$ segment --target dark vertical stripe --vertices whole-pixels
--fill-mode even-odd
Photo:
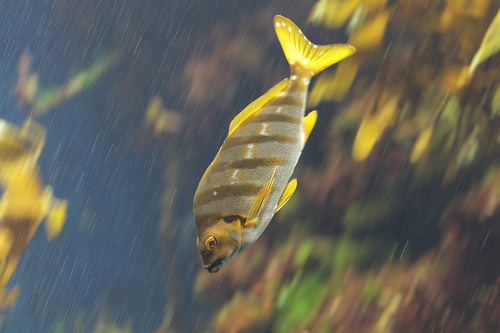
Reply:
[[[238,160],[231,162],[220,162],[213,165],[212,167],[216,172],[220,172],[228,170],[241,169],[254,169],[260,167],[270,166],[283,165],[284,163],[284,158],[278,157],[265,157],[261,158],[249,158]]]
[[[290,105],[291,106],[296,106],[298,107],[303,106],[303,101],[292,96],[288,94],[286,95],[281,97],[277,97],[273,99],[266,104],[265,103],[265,107],[274,107],[272,106],[278,107],[280,106],[285,107]]]

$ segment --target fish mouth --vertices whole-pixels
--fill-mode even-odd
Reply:
[[[205,266],[206,269],[211,273],[217,273],[221,268],[222,263],[221,260],[216,260],[215,262],[208,266]]]

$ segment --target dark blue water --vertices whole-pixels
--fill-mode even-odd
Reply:
[[[47,332],[55,321],[63,317],[70,328],[79,311],[83,313],[86,331],[90,331],[103,310],[107,313],[110,321],[122,326],[130,318],[137,331],[148,332],[157,327],[163,318],[166,300],[165,269],[161,261],[158,233],[160,186],[162,166],[155,158],[155,151],[138,151],[120,122],[123,106],[110,96],[109,89],[114,83],[114,74],[108,74],[99,80],[94,87],[57,107],[54,112],[37,120],[47,128],[47,142],[39,162],[44,184],[53,186],[55,196],[69,200],[66,224],[58,238],[48,244],[43,225],[39,228],[23,255],[9,285],[19,284],[20,294],[14,307],[3,312],[5,317],[1,332]],[[67,64],[61,61],[64,57],[49,57],[53,53],[65,52],[65,44],[54,42],[64,40],[69,33],[61,29],[54,31],[47,30],[53,9],[38,2],[21,2],[7,1],[0,5],[0,38],[2,42],[0,53],[0,117],[22,126],[25,117],[11,96],[17,79],[16,64],[24,49],[28,46],[35,57],[34,66],[51,73],[55,82],[63,82],[76,59],[69,58]]]

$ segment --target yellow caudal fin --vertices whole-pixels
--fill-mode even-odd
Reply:
[[[320,45],[316,45],[310,42],[300,29],[290,20],[277,14],[274,19],[275,30],[286,57],[291,67],[296,66],[300,66],[313,76],[332,65],[344,59],[353,54],[356,50],[352,45],[346,44]]]
[[[311,132],[317,120],[318,114],[316,110],[312,111],[308,114],[308,115],[304,117],[303,122],[303,129],[305,136],[304,144],[306,143]]]
[[[45,222],[45,226],[47,234],[49,241],[58,236],[62,229],[66,220],[67,200],[63,200],[53,199],[52,205]]]
[[[279,211],[287,202],[290,199],[294,192],[297,186],[297,181],[296,179],[292,179],[286,186],[278,202],[277,207],[275,211],[275,213]]]
[[[231,121],[228,133],[228,137],[233,133],[236,128],[253,114],[257,111],[267,102],[272,98],[282,91],[288,84],[288,79],[284,79],[270,89],[263,95],[254,101],[243,110]]]
[[[271,191],[272,189],[275,178],[276,166],[273,172],[269,181],[257,194],[251,207],[246,221],[244,225],[244,229],[251,228],[255,228],[258,224],[261,219]]]

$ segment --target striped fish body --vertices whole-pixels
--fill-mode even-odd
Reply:
[[[257,194],[266,184],[276,167],[275,180],[265,208],[263,217],[256,229],[251,229],[244,233],[242,251],[256,240],[271,220],[279,198],[293,171],[303,148],[305,136],[302,128],[308,83],[299,80],[295,80],[254,114],[245,121],[225,140],[213,162],[208,168],[199,184],[194,200],[195,212],[195,219],[199,231],[205,229],[214,222],[213,213],[223,216],[230,216],[237,215],[246,217]]]
[[[323,69],[353,53],[355,49],[348,45],[317,46],[309,42],[299,29],[289,20],[280,16],[275,16],[276,31],[291,67],[291,77],[279,83],[241,112],[231,123],[228,136],[211,164],[207,169],[199,184],[194,197],[194,213],[198,234],[198,248],[205,267],[211,272],[216,272],[231,260],[255,242],[265,229],[278,209],[286,202],[293,192],[296,182],[289,182],[308,136],[314,125],[317,115],[315,111],[304,118],[309,81],[311,77]]]

